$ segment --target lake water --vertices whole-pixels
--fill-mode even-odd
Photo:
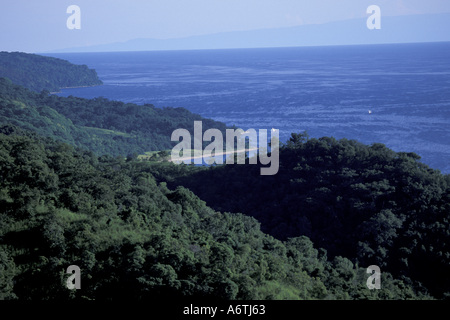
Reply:
[[[245,129],[279,129],[281,142],[285,142],[292,132],[306,132],[312,137],[331,136],[338,138],[356,139],[366,144],[380,142],[396,151],[415,152],[421,156],[423,162],[445,173],[450,173],[450,43],[429,43],[425,44],[410,44],[355,46],[182,51],[50,54],[77,64],[84,64],[96,69],[104,85],[99,87],[64,89],[59,95],[91,98],[101,96],[111,99],[139,104],[150,103],[158,107],[168,106],[185,108],[200,115]]]

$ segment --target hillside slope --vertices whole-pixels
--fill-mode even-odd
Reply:
[[[43,92],[36,93],[14,84],[7,79],[0,78],[0,124],[11,124],[34,131],[43,136],[49,137],[92,151],[97,154],[122,155],[142,154],[148,151],[171,149],[175,143],[170,141],[172,132],[176,129],[183,128],[193,132],[194,120],[203,120],[203,129],[216,128],[225,131],[225,124],[204,118],[183,108],[166,108],[160,109],[148,104],[142,106],[134,104],[112,101],[104,98],[88,99],[73,97],[60,97]]]
[[[44,90],[55,92],[62,88],[69,87],[88,86],[101,85],[102,81],[99,79],[95,70],[89,68],[85,65],[75,65],[65,60],[33,54],[18,52],[0,52],[0,77],[4,77],[9,79],[14,83],[20,85],[37,92]]]

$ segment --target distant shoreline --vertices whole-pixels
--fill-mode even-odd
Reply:
[[[62,88],[63,89],[68,89],[79,88],[83,88],[94,87],[104,85],[102,84],[97,84],[99,85],[95,85],[79,86],[67,87],[63,87],[59,88],[60,91],[56,92],[50,92],[50,94],[54,94],[61,93]]]

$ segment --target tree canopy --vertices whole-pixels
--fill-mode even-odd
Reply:
[[[190,167],[173,170],[169,167],[159,168],[153,172],[157,178],[166,181],[173,187],[183,185],[191,190],[215,210],[241,212],[257,219],[261,224],[262,230],[278,239],[287,240],[292,237],[307,236],[318,246],[326,249],[330,257],[343,256],[362,267],[374,264],[398,277],[413,280],[423,286],[434,296],[442,298],[450,294],[450,282],[446,274],[450,268],[449,226],[450,202],[450,175],[444,175],[420,162],[420,157],[413,153],[395,152],[380,143],[365,145],[356,141],[344,139],[338,140],[331,137],[309,138],[305,132],[293,135],[280,150],[280,169],[278,175],[263,177],[259,176],[259,166],[251,165],[217,166],[206,169]]]
[[[383,289],[371,291],[367,289],[365,270],[344,257],[337,256],[328,261],[326,251],[315,247],[307,237],[301,236],[282,241],[262,232],[256,219],[242,214],[216,211],[209,207],[193,193],[184,187],[168,188],[166,182],[158,182],[150,172],[160,164],[135,160],[128,161],[110,156],[97,157],[91,152],[76,149],[66,144],[38,137],[34,134],[10,126],[0,132],[0,271],[0,299],[45,300],[95,299],[100,300],[193,297],[204,297],[220,299],[407,299],[430,298],[425,292],[400,279],[396,279],[387,272],[383,273]],[[66,269],[70,265],[78,265],[82,271],[82,290],[70,290],[65,287]],[[180,168],[173,164],[164,164],[169,168]]]

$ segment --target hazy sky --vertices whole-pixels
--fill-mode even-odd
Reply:
[[[172,38],[231,31],[283,27],[368,17],[366,10],[369,5],[379,5],[384,16],[393,16],[409,14],[450,13],[450,0],[444,0],[126,0],[31,0],[0,0],[0,51],[12,51],[41,52],[58,49],[126,41],[135,38]],[[81,10],[81,30],[69,30],[66,25],[69,15],[66,10],[69,5],[78,5]]]

